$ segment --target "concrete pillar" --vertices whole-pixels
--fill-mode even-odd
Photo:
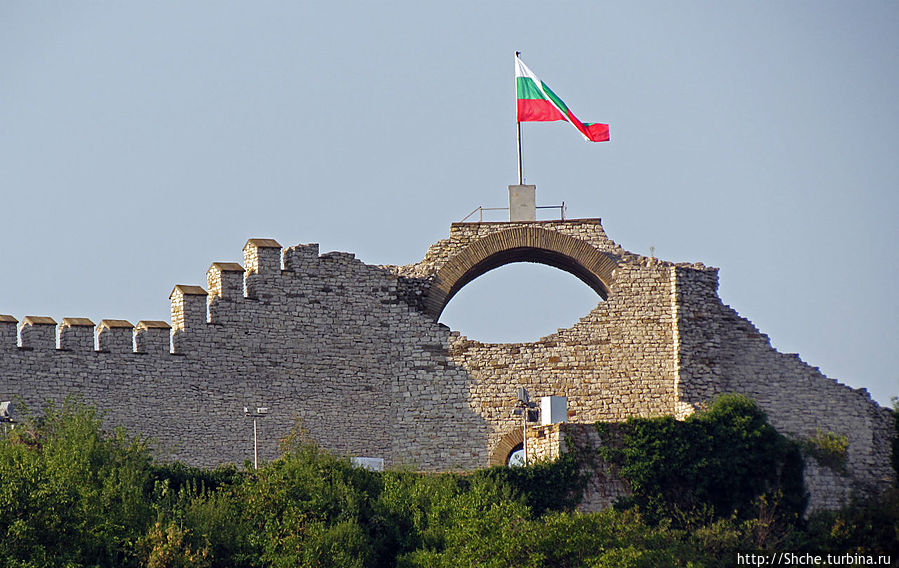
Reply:
[[[509,198],[510,222],[527,221],[536,221],[536,199],[535,197],[536,185],[509,185]]]

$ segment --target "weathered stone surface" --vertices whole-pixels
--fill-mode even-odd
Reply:
[[[601,442],[598,431],[593,424],[569,424],[562,423],[543,426],[533,426],[527,429],[529,461],[549,460],[556,459],[566,452],[574,451],[580,453],[583,458],[581,469],[588,477],[588,482],[585,488],[584,495],[578,509],[584,512],[595,512],[611,506],[620,498],[632,494],[628,484],[617,475],[613,468],[599,457],[598,452]]]
[[[449,237],[431,246],[421,262],[407,266],[369,266],[347,253],[320,253],[316,244],[284,248],[271,239],[250,239],[244,248],[244,264],[214,262],[207,273],[208,292],[199,286],[176,285],[171,295],[171,328],[165,322],[101,323],[94,338],[82,332],[91,328],[62,322],[57,349],[54,320],[25,318],[16,337],[16,318],[0,317],[0,398],[20,397],[32,407],[76,393],[103,408],[109,422],[158,439],[160,457],[201,465],[240,462],[253,456],[252,424],[243,417],[243,407],[269,406],[270,413],[258,421],[261,458],[274,459],[278,442],[298,423],[325,448],[342,454],[384,458],[388,466],[406,465],[428,471],[469,469],[504,462],[516,434],[521,439],[520,421],[511,415],[517,387],[525,386],[534,398],[547,395],[568,396],[570,428],[635,416],[686,415],[720,392],[743,392],[756,399],[780,431],[800,439],[821,430],[846,435],[850,439],[847,476],[808,470],[815,506],[830,507],[843,502],[851,489],[874,491],[890,482],[890,415],[866,394],[832,381],[794,356],[776,352],[762,333],[717,298],[717,270],[698,264],[676,264],[629,253],[607,238],[598,219],[546,222],[452,224]],[[487,270],[515,261],[541,262],[571,272],[597,291],[597,306],[573,326],[530,343],[484,344],[466,338],[436,322],[445,304],[461,287]],[[622,490],[616,485],[595,488],[594,502],[606,503]]]
[[[85,351],[93,349],[95,343],[94,322],[87,318],[64,318],[58,328],[57,337],[58,348],[64,350],[76,350]]]
[[[21,348],[26,349],[43,351],[52,349],[56,346],[55,331],[56,322],[53,318],[45,316],[26,316],[23,320],[19,327],[19,338]]]

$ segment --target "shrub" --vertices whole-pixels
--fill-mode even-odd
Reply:
[[[190,531],[182,529],[175,522],[169,522],[164,528],[160,522],[155,524],[141,542],[142,546],[147,550],[146,568],[208,568],[210,563],[208,546],[197,550],[192,549],[187,540]]]
[[[581,470],[581,458],[575,452],[571,452],[554,461],[539,461],[524,467],[495,467],[475,472],[472,476],[489,478],[500,484],[509,486],[515,495],[525,504],[529,506],[535,515],[540,516],[550,511],[571,511],[581,502],[588,478]]]
[[[154,482],[167,481],[172,491],[177,492],[183,487],[190,486],[200,487],[205,490],[214,490],[221,487],[233,486],[242,482],[243,474],[233,465],[226,465],[213,468],[202,468],[186,465],[180,462],[156,464],[152,464],[152,478]]]
[[[291,566],[407,567],[440,566],[604,567],[687,566],[712,568],[732,565],[737,550],[781,550],[874,553],[890,552],[899,534],[899,492],[811,518],[806,530],[795,514],[802,506],[801,457],[795,445],[775,434],[761,412],[745,397],[724,397],[683,423],[666,418],[639,420],[602,428],[604,438],[618,441],[605,451],[632,477],[635,494],[630,508],[583,515],[571,510],[583,487],[578,456],[520,468],[483,470],[466,474],[426,474],[398,471],[378,473],[360,469],[298,437],[285,447],[285,455],[255,472],[224,468],[208,470],[176,464],[153,465],[144,442],[121,431],[105,434],[95,409],[69,401],[0,438],[0,566],[39,568],[54,566],[184,566],[244,568]]]
[[[740,519],[757,515],[760,497],[780,493],[781,514],[794,517],[801,516],[807,501],[802,478],[802,459],[797,445],[778,433],[767,421],[767,417],[750,398],[739,395],[722,395],[705,410],[678,422],[673,417],[631,418],[617,429],[603,425],[599,431],[605,442],[600,451],[602,458],[619,468],[619,473],[631,486],[634,496],[619,501],[619,507],[638,506],[648,518],[657,521],[663,518],[683,516],[704,506],[710,507],[715,517],[723,518],[736,514]]]
[[[137,566],[136,545],[149,525],[150,511],[146,490],[150,485],[150,454],[145,442],[120,430],[107,434],[102,431],[100,417],[95,409],[73,399],[67,399],[62,406],[49,405],[41,418],[26,415],[23,423],[0,441],[0,565],[45,566],[79,565],[102,566]]]
[[[882,554],[886,553],[899,554],[899,489],[891,489],[876,497],[854,501],[847,506],[837,511],[819,511],[810,517],[806,533],[802,535],[808,549],[829,552],[864,554]]]
[[[819,429],[816,434],[800,442],[801,447],[806,454],[815,459],[822,465],[842,473],[846,473],[846,467],[848,444],[848,437],[830,432],[824,432]]]

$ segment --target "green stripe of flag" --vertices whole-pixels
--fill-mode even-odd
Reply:
[[[540,90],[531,78],[518,76],[516,79],[517,98],[525,100],[547,100],[547,96],[556,106],[560,108],[563,114],[567,115],[568,111],[568,107],[546,84],[541,82],[546,95]]]
[[[566,104],[544,83],[541,82],[544,90],[551,100],[559,107],[563,114],[567,116],[570,113]]]
[[[530,78],[526,77],[516,77],[517,99],[538,99],[545,100],[545,98],[541,92]]]

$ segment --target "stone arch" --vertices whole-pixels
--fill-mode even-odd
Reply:
[[[503,466],[507,465],[507,460],[512,451],[519,445],[523,444],[523,433],[522,428],[518,427],[506,434],[500,441],[491,453],[488,459],[488,467],[499,466]]]
[[[566,271],[580,279],[598,293],[603,299],[607,299],[613,279],[613,272],[617,265],[614,259],[584,241],[562,233],[533,226],[513,228],[488,235],[474,242],[451,258],[438,269],[424,300],[425,311],[437,320],[450,299],[465,285],[488,271],[513,262],[531,262],[545,264]]]

